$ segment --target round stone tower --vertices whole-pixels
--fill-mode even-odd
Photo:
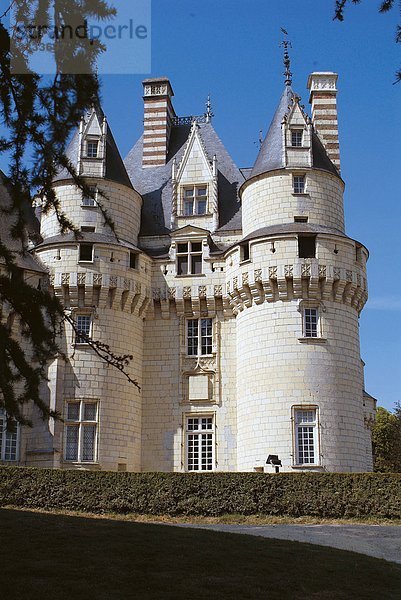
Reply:
[[[102,110],[94,106],[83,119],[67,150],[69,160],[88,185],[90,192],[86,198],[74,183],[67,170],[61,170],[54,184],[61,209],[80,231],[77,237],[72,233],[61,235],[56,213],[49,213],[41,216],[41,232],[44,242],[36,248],[36,253],[49,268],[51,285],[78,329],[78,333],[66,322],[62,342],[65,357],[59,356],[49,367],[51,406],[62,414],[65,423],[56,422],[53,429],[54,466],[116,470],[140,470],[141,452],[141,396],[139,390],[120,372],[103,361],[79,332],[110,346],[113,353],[120,355],[132,355],[133,359],[128,369],[131,377],[141,383],[142,376],[143,315],[148,299],[150,269],[149,260],[137,247],[142,201],[141,197],[133,188]]]
[[[336,108],[336,73],[313,73],[309,80],[313,119],[307,116],[287,77],[285,89],[250,176],[241,188],[243,233],[243,241],[231,250],[227,262],[227,286],[236,314],[237,338],[237,368],[238,470],[262,469],[269,455],[278,457],[284,470],[364,471],[370,469],[370,458],[367,452],[363,408],[363,376],[359,342],[358,317],[367,297],[365,264],[368,257],[367,249],[344,233],[343,197],[344,183],[340,176]]]

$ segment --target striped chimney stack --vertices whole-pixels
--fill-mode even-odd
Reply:
[[[143,81],[144,93],[144,121],[143,154],[142,167],[152,167],[166,164],[172,120],[175,114],[172,104],[171,99],[174,94],[168,78],[163,77],[161,78],[147,79]]]
[[[336,85],[338,74],[331,72],[315,72],[309,75],[307,87],[310,91],[309,101],[312,108],[312,120],[315,130],[319,135],[329,157],[340,173],[340,157],[338,133],[338,125],[336,100],[337,90]]]

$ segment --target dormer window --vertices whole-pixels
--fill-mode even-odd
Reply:
[[[177,275],[196,275],[202,273],[202,242],[186,242],[177,244]]]
[[[303,139],[303,130],[301,129],[292,129],[291,132],[291,143],[292,147],[302,147]]]
[[[206,214],[207,210],[207,185],[203,184],[204,185],[197,185],[183,188],[183,212],[184,216],[201,215]]]
[[[87,157],[90,158],[97,158],[98,156],[98,148],[99,142],[96,140],[92,140],[87,142]]]

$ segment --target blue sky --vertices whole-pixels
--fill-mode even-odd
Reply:
[[[280,26],[287,30],[293,47],[291,51],[293,87],[308,106],[307,77],[311,71],[334,71],[338,73],[338,105],[342,175],[346,183],[345,206],[347,234],[365,244],[371,253],[368,265],[369,301],[361,316],[361,352],[365,363],[366,389],[388,409],[401,398],[401,391],[398,378],[401,358],[401,235],[400,185],[400,108],[401,84],[393,85],[395,70],[401,66],[400,47],[394,41],[398,13],[396,9],[385,15],[378,14],[379,0],[364,0],[359,6],[349,5],[343,24],[332,20],[335,0],[152,0],[152,72],[138,75],[111,75],[101,77],[103,86],[103,106],[122,154],[126,155],[141,133],[143,115],[141,79],[145,76],[169,76],[175,93],[174,106],[178,116],[203,113],[207,94],[211,92],[214,114],[214,126],[238,166],[251,166],[256,158],[259,129],[265,134],[283,88],[283,73]],[[133,15],[136,3],[131,0]]]

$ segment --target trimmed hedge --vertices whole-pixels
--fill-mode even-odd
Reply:
[[[356,474],[316,473],[277,474],[245,473],[182,474],[178,473],[128,473],[57,470],[2,466],[0,470],[0,506],[9,506],[52,510],[56,509],[100,513],[130,513],[173,516],[188,515],[218,516],[224,514],[310,516],[333,518],[368,517],[401,518],[401,474],[360,473]]]

